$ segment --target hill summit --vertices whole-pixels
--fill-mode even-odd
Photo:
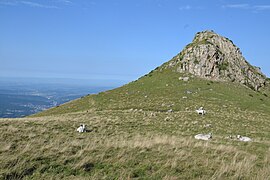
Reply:
[[[192,42],[185,47],[182,51],[171,60],[163,65],[160,69],[165,69],[169,68],[173,69],[177,72],[184,73],[190,73],[199,77],[208,79],[217,80],[226,80],[234,82],[238,82],[252,89],[257,91],[266,84],[266,77],[260,70],[260,68],[250,65],[242,55],[240,50],[232,41],[225,37],[219,35],[212,31],[203,31],[196,34]]]

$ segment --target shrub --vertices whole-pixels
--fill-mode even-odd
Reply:
[[[196,57],[194,61],[195,64],[199,64],[199,62]]]
[[[225,61],[219,64],[218,65],[219,70],[227,70],[228,68],[228,64],[229,66],[228,62]]]

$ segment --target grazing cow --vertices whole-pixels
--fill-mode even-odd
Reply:
[[[197,110],[195,111],[200,115],[205,115],[206,111],[202,108],[204,107],[201,107]]]
[[[79,133],[86,132],[86,128],[85,124],[81,124],[79,128],[77,128],[77,130]]]
[[[212,138],[212,133],[208,133],[210,134],[198,134],[194,136],[196,138],[194,139],[203,140],[208,140]]]

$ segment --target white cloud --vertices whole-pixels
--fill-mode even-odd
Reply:
[[[270,10],[270,5],[258,5],[242,4],[226,4],[228,5],[223,5],[222,8],[229,9],[240,9],[244,10],[259,11]]]
[[[182,6],[177,9],[181,10],[191,10],[192,7],[189,5],[185,5],[187,6]]]
[[[180,11],[196,10],[202,10],[206,8],[198,6],[193,6],[187,5],[186,6],[182,6],[178,8]]]
[[[62,3],[68,5],[74,3],[72,1],[68,0],[54,0],[55,2]]]
[[[32,0],[0,0],[0,5],[5,6],[20,6],[20,5],[36,8],[40,8],[55,9],[59,9],[61,5],[62,6],[65,5],[63,6],[71,5],[73,2],[70,0],[51,0],[46,2],[48,3],[39,3],[38,1]]]
[[[249,9],[250,7],[250,5],[248,4],[229,4],[227,5],[223,5],[223,8],[230,8],[245,9]]]
[[[0,0],[0,5],[9,6],[15,6],[19,3],[16,1],[9,0],[11,1],[5,0]]]
[[[30,1],[21,1],[20,3],[28,6],[41,8],[56,9],[59,7],[55,6],[54,6],[42,4]]]
[[[270,5],[256,5],[258,6],[254,6],[254,9],[259,11],[264,10],[270,10]]]

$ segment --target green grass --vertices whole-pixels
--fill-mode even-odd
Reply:
[[[150,74],[136,81],[130,83],[122,87],[113,90],[100,93],[96,95],[90,95],[50,110],[39,113],[33,116],[44,116],[72,112],[99,110],[115,110],[138,109],[156,111],[165,111],[172,109],[175,111],[184,111],[187,109],[194,111],[198,107],[203,106],[210,112],[214,112],[221,111],[225,105],[228,109],[228,111],[245,111],[249,110],[269,113],[270,100],[269,91],[265,91],[264,93],[254,91],[236,83],[229,82],[211,81],[193,77],[187,82],[179,80],[180,75],[181,77],[187,76],[187,74],[182,74],[168,70],[164,70],[160,72],[157,70]],[[230,109],[231,106],[235,109]],[[182,97],[188,97],[185,99]],[[189,90],[190,94],[187,93]]]
[[[200,179],[267,179],[270,175],[270,129],[269,124],[270,118],[270,92],[267,86],[262,92],[257,92],[236,83],[211,81],[194,77],[190,75],[177,73],[173,70],[156,68],[156,70],[138,80],[119,88],[94,95],[90,95],[26,118],[20,119],[0,119],[0,179],[61,179]],[[213,132],[213,139],[207,142],[195,140],[194,135],[200,133],[208,133]],[[229,136],[238,134],[251,137],[253,141],[247,143],[225,138]],[[80,134],[74,130],[82,123],[86,123],[91,131],[86,133]],[[202,105],[208,113],[204,116],[197,115],[194,110]],[[180,77],[190,76],[190,80],[186,82],[179,80]],[[204,126],[211,123],[211,127]],[[168,114],[169,109],[174,111]]]
[[[176,178],[187,179],[200,179],[219,178],[240,179],[259,178],[264,179],[269,176],[270,151],[269,147],[270,143],[269,128],[265,114],[254,114],[250,112],[233,114],[222,113],[217,116],[210,113],[204,117],[199,116],[191,112],[177,112],[173,113],[146,111],[112,110],[104,110],[92,112],[82,112],[35,118],[13,119],[8,120],[4,119],[0,120],[1,124],[1,138],[0,178],[14,178],[19,177],[39,179],[58,178],[69,178],[116,179],[142,178],[155,179],[172,179]],[[251,136],[254,142],[245,143],[225,138],[230,134],[239,134]],[[213,132],[213,140],[206,142],[198,141],[193,138],[194,134]],[[81,123],[86,123],[91,131],[83,134],[75,132],[76,127]],[[211,123],[213,127],[207,128],[203,127],[207,123]],[[167,116],[170,120],[165,120]],[[256,116],[256,120],[252,119]]]

